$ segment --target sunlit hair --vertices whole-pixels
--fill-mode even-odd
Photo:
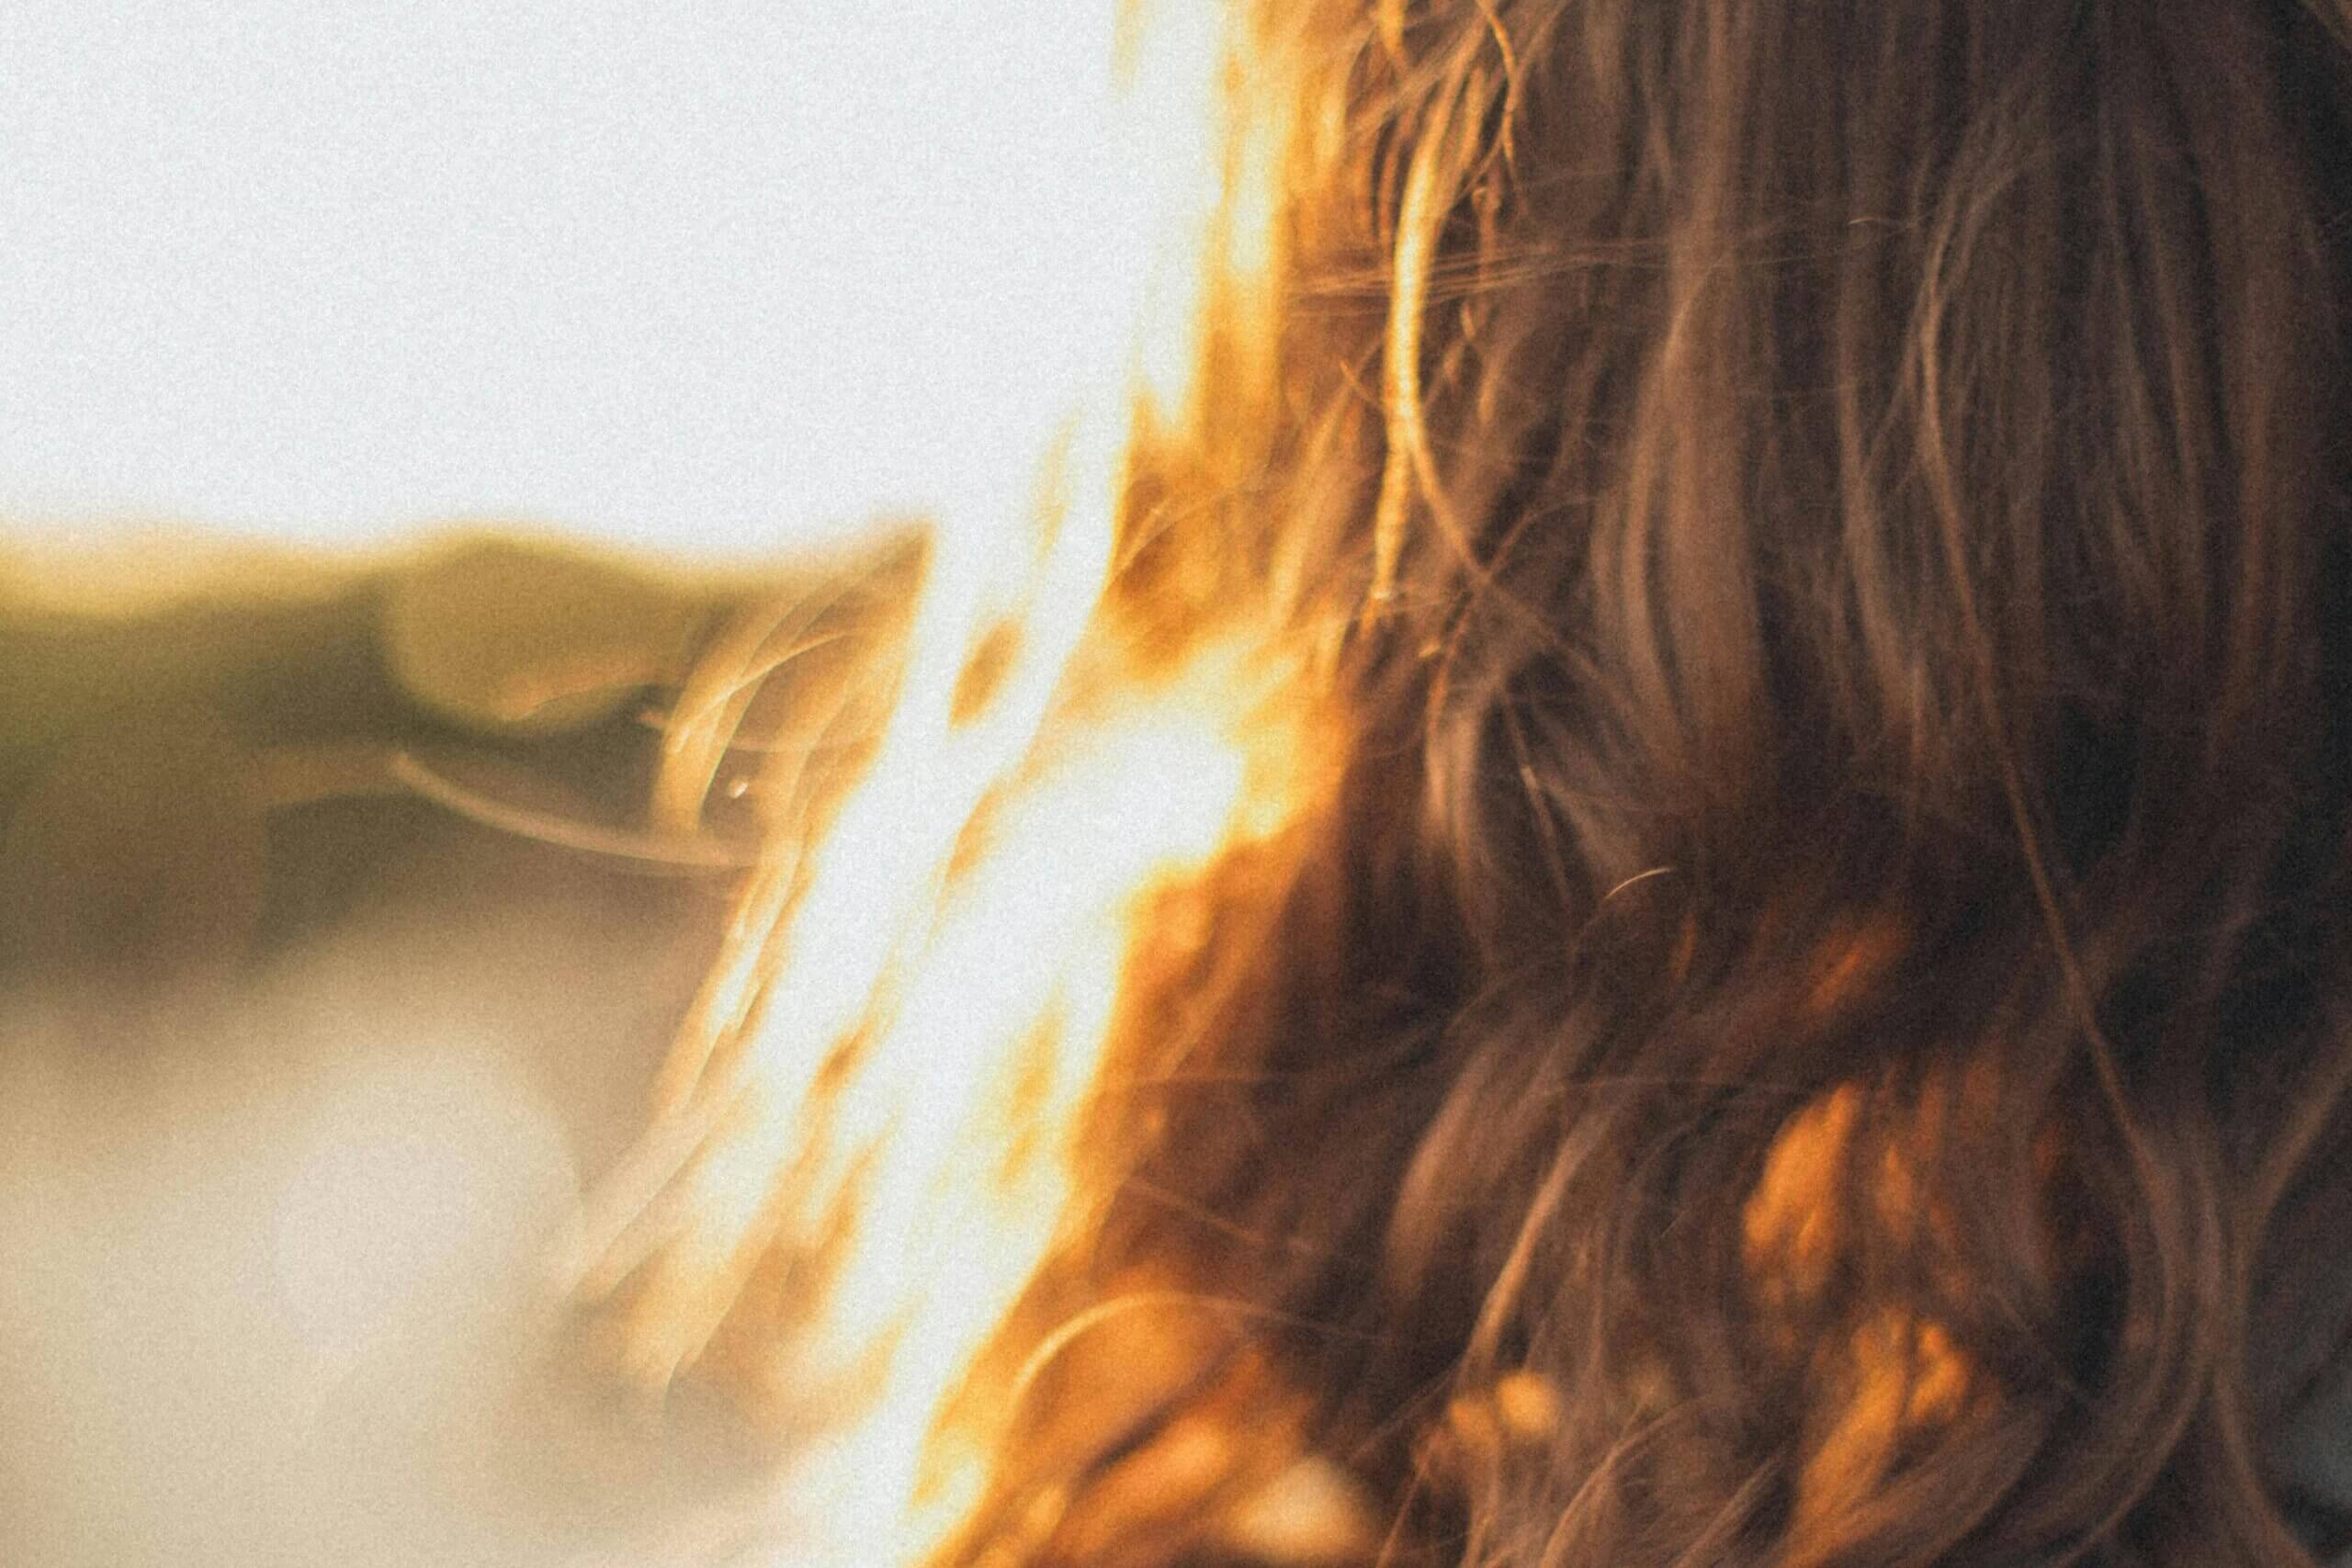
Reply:
[[[1044,1060],[1032,1097],[1075,1129],[1027,1285],[923,1432],[986,1456],[927,1552],[989,1565],[1359,1562],[1534,1565],[2300,1562],[2344,1526],[2292,1496],[2266,1445],[2336,1364],[2348,1299],[2324,1242],[2344,1195],[2352,970],[2342,902],[2352,774],[2344,228],[2352,202],[2352,8],[2324,1],[1242,0],[1229,77],[1227,176],[1190,393],[1137,414],[1096,618],[1056,660],[1071,684],[1013,728],[1062,747],[1209,671],[1238,735],[1291,748],[1216,798],[1275,803],[1185,876],[1144,878],[1101,1049]],[[686,1348],[698,1351],[722,1313],[783,1344],[826,1279],[820,1246],[743,1224]]]

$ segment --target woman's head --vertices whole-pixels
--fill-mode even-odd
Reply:
[[[1499,1562],[2045,1561],[2093,1547],[2119,1561],[2288,1560],[2260,1440],[2318,1366],[2280,1330],[2346,1308],[2287,1238],[2324,1182],[2345,1077],[2347,592],[2345,445],[2352,13],[2317,3],[1717,5],[1706,0],[1243,4],[1227,215],[1193,406],[1143,426],[1117,613],[1160,636],[1240,618],[1311,654],[1316,694],[1350,739],[1331,796],[1286,842],[1228,863],[1202,894],[1247,950],[1166,956],[1129,1032],[1158,1090],[1107,1098],[1094,1177],[1108,1203],[1078,1294],[1133,1272],[1239,1305],[1164,1402],[1012,1460],[1068,1504],[1046,1559],[1174,1561],[1184,1529],[1123,1483],[1204,1421],[1230,1443],[1203,1491],[1247,1494],[1282,1449],[1357,1472],[1407,1556]],[[1552,1401],[1525,1432],[1461,1411],[1536,1386]]]
[[[2352,566],[2346,542],[2352,12],[2312,1],[1233,0],[1225,175],[1186,400],[1139,407],[1113,529],[1049,528],[1042,581],[999,629],[921,609],[897,708],[818,849],[799,851],[834,797],[786,746],[762,787],[788,852],[747,882],[721,964],[686,1022],[642,1171],[673,1192],[613,1245],[637,1359],[657,1379],[706,1348],[779,1388],[881,1386],[887,1496],[932,1433],[950,1559],[1001,1564],[1369,1562],[1530,1565],[2295,1561],[2334,1524],[2291,1497],[2267,1436],[2335,1367],[2352,1288],[2308,1243],[2343,1196],[2352,968],[2342,907],[2352,807]],[[659,802],[686,826],[761,675],[819,644],[827,611],[757,611],[718,638],[682,698]],[[1169,882],[1159,851],[1247,821],[1199,874]],[[916,1221],[949,1285],[908,1286]]]

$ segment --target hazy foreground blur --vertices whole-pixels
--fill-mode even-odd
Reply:
[[[684,1401],[667,1413],[611,1410],[562,1381],[544,1250],[582,1178],[614,1146],[639,1070],[693,954],[642,910],[590,885],[542,886],[522,900],[445,896],[485,867],[433,863],[403,867],[413,898],[355,919],[205,1015],[91,1036],[68,1025],[12,1024],[0,1070],[0,1562],[30,1564],[506,1564],[687,1562],[731,1526],[696,1523],[752,1475]]]
[[[265,572],[111,610],[18,582],[0,600],[0,1564],[567,1564],[730,1561],[726,1545],[796,1539],[773,1459],[686,1389],[666,1408],[624,1405],[579,1366],[551,1258],[579,1192],[643,1126],[643,1089],[713,948],[724,879],[548,843],[389,784],[383,766],[396,755],[529,822],[628,823],[659,748],[643,694],[627,686],[542,703],[547,692],[618,667],[651,681],[725,593],[579,560],[568,549],[489,547],[272,582]],[[592,660],[537,665],[538,647]]]

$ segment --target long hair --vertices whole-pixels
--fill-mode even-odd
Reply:
[[[1229,188],[1190,401],[1140,422],[1107,626],[1163,660],[1237,626],[1300,656],[1296,692],[1330,739],[1329,784],[1283,831],[1232,852],[1149,921],[1087,1123],[1077,1216],[1004,1335],[1020,1406],[957,1559],[1098,1565],[1315,1561],[1510,1565],[2307,1562],[2346,1522],[2293,1493],[2275,1440],[2337,1367],[2352,1292],[2320,1240],[2345,1195],[2352,987],[2346,915],[2352,619],[2345,523],[2352,11],[2330,0],[1243,0],[1230,82]]]

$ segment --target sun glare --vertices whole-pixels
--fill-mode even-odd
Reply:
[[[1033,498],[1010,510],[982,493],[947,509],[930,538],[924,582],[894,676],[895,699],[862,777],[821,823],[807,812],[800,761],[777,750],[752,795],[769,807],[770,863],[743,890],[727,946],[659,1078],[655,1127],[588,1207],[567,1256],[584,1301],[607,1304],[606,1352],[620,1373],[654,1392],[707,1364],[804,1431],[790,1483],[801,1562],[921,1563],[978,1502],[1002,1410],[950,1423],[947,1408],[1043,1258],[1070,1201],[1069,1141],[1105,1046],[1132,919],[1147,894],[1283,812],[1261,796],[1292,770],[1238,661],[1210,659],[1151,683],[1076,665],[1112,570],[1126,426],[1136,403],[1181,404],[1201,299],[1184,285],[1210,237],[1212,8],[1200,4],[1131,8],[1120,73],[1128,166],[1157,170],[1157,240],[1125,261],[1133,347],[1081,394]],[[668,746],[689,783],[656,788],[688,829],[715,751],[742,739],[741,705],[681,707]],[[745,671],[779,658],[780,627],[763,620],[730,646]],[[746,685],[722,670],[713,690]]]

